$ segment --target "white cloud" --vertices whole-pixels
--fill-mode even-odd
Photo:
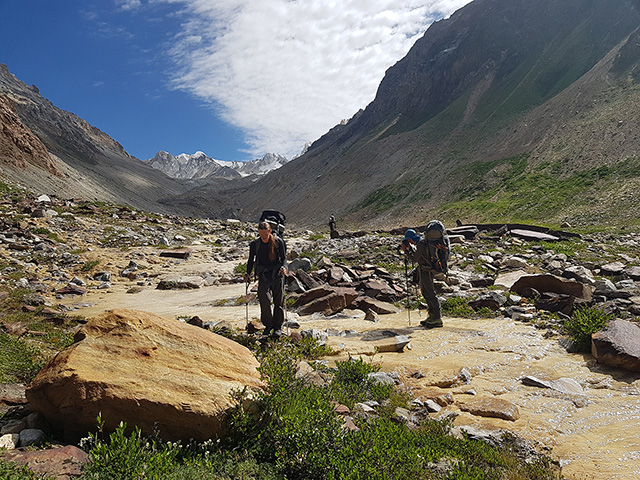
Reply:
[[[372,101],[386,69],[401,59],[434,20],[450,14],[471,0],[156,0],[182,5],[185,17],[182,30],[175,40],[172,54],[179,68],[174,80],[175,85],[220,108],[220,115],[228,122],[243,130],[252,155],[257,157],[269,152],[292,156],[299,153],[305,143],[315,140],[343,119],[348,118]],[[125,4],[136,4],[136,0],[128,0]]]
[[[138,9],[141,5],[141,0],[116,0],[116,4],[118,5],[120,9],[124,11]]]

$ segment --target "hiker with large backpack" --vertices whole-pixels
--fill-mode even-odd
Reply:
[[[428,317],[419,323],[426,328],[435,328],[443,326],[440,304],[435,289],[434,279],[446,275],[448,268],[447,264],[450,251],[450,243],[443,224],[437,220],[433,220],[426,226],[424,239],[413,229],[409,229],[405,232],[405,236],[400,248],[413,262],[418,264],[417,269],[421,291],[428,308]]]
[[[284,309],[284,276],[286,272],[286,245],[283,239],[272,232],[271,224],[266,221],[259,221],[258,226],[259,237],[252,241],[249,248],[249,256],[246,273],[244,279],[247,284],[250,280],[252,270],[255,266],[255,274],[258,278],[258,296],[261,312],[261,321],[265,327],[263,334],[278,337],[282,335],[281,328],[285,318]],[[273,302],[273,312],[271,308],[271,302],[269,296],[270,291]]]

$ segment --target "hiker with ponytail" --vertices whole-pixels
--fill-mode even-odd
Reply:
[[[255,266],[255,274],[258,279],[258,298],[261,310],[261,321],[265,327],[264,335],[280,336],[284,317],[284,280],[286,256],[286,246],[284,241],[272,232],[271,226],[268,222],[262,221],[258,224],[259,237],[252,241],[249,248],[249,257],[247,265],[247,272],[244,279],[247,283]],[[273,301],[273,312],[271,308],[271,302],[269,296],[269,290]]]

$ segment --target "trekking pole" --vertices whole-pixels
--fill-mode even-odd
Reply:
[[[410,294],[408,278],[408,273],[407,260],[406,253],[404,256],[405,278],[405,284],[407,297],[406,306],[408,314],[408,318],[409,326],[411,326],[410,309]]]
[[[283,287],[282,285],[283,297],[284,318],[284,323],[286,326],[286,335],[289,336],[290,334],[287,316],[287,307],[286,303],[285,286],[286,284],[285,279],[285,275],[282,276],[282,281]]]
[[[246,281],[245,286],[245,295],[246,315],[246,328],[245,326],[247,333],[249,330],[249,321],[248,302],[248,291],[249,281]]]

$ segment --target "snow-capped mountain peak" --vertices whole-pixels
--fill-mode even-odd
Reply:
[[[253,175],[263,175],[282,166],[289,161],[286,157],[268,152],[263,158],[245,162],[217,160],[208,156],[202,150],[191,154],[182,153],[174,156],[164,151],[160,151],[151,159],[145,160],[144,163],[163,172],[170,177],[184,179],[205,179],[209,177],[237,178]]]

